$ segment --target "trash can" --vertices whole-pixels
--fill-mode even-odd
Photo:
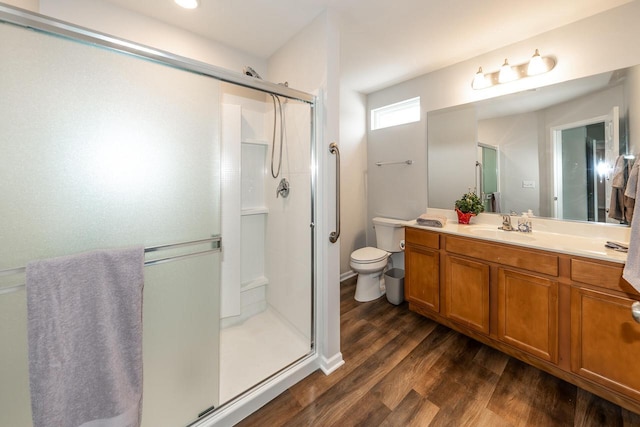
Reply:
[[[387,300],[391,303],[395,305],[401,304],[404,300],[404,270],[397,268],[393,268],[385,272],[385,283]]]

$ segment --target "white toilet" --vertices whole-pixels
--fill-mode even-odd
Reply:
[[[355,299],[360,302],[365,302],[374,300],[385,294],[384,277],[383,273],[388,263],[388,259],[392,253],[402,251],[404,243],[404,221],[377,217],[373,219],[376,236],[377,247],[367,247],[359,249],[353,252],[350,257],[350,266],[358,275],[355,295]]]

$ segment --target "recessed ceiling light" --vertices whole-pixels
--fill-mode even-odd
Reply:
[[[176,4],[177,4],[182,7],[188,9],[194,9],[198,7],[199,5],[199,1],[197,0],[174,0]]]

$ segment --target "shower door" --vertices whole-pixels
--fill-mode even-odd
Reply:
[[[30,260],[72,254],[88,250],[136,245],[157,246],[185,242],[184,246],[147,254],[147,259],[168,258],[173,261],[146,267],[143,303],[143,349],[144,361],[143,426],[176,426],[188,424],[213,405],[218,406],[219,308],[220,254],[211,251],[210,236],[220,234],[219,81],[118,52],[0,22],[0,220],[0,272],[0,320],[0,426],[31,426],[27,349],[26,297],[23,266]]]

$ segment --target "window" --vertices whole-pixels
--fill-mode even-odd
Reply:
[[[371,110],[371,130],[375,130],[398,125],[420,121],[420,97],[410,99]]]

